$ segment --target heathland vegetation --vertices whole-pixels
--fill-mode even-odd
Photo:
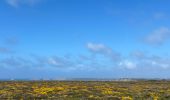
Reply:
[[[11,100],[15,99],[20,100],[45,100],[49,99],[66,100],[170,100],[170,81],[1,81],[0,84],[0,99],[7,99]]]

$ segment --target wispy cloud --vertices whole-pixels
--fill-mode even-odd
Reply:
[[[9,49],[10,48],[0,47],[0,53],[2,54],[11,53],[11,50]]]
[[[128,57],[124,57],[119,61],[116,62],[109,60],[106,64],[105,61],[95,60],[86,60],[87,58],[84,59],[84,57],[80,59],[79,57],[77,58],[73,58],[67,59],[66,57],[52,56],[47,57],[43,56],[31,57],[19,57],[13,56],[1,57],[0,60],[0,64],[1,68],[12,70],[20,70],[18,69],[27,70],[34,70],[35,72],[40,70],[43,71],[53,71],[53,73],[58,73],[58,71],[71,72],[77,72],[81,71],[84,73],[100,71],[102,72],[107,71],[105,72],[109,71],[112,72],[117,71],[117,73],[121,73],[130,71],[133,73],[137,73],[144,74],[141,72],[147,71],[145,72],[153,73],[148,71],[151,70],[158,71],[160,70],[165,71],[168,69],[170,69],[170,58],[162,57],[154,55],[149,55],[145,54],[144,53],[145,57],[139,60],[138,59],[134,59],[130,56]],[[90,56],[85,55],[88,57]]]
[[[157,68],[161,68],[165,69],[170,68],[170,58],[162,57],[154,55],[150,55],[152,56],[148,56],[140,62],[140,63],[142,67],[142,63],[144,63],[143,66],[144,64],[147,65],[149,67]]]
[[[162,19],[166,17],[166,14],[161,12],[158,12],[153,14],[154,19]]]
[[[152,45],[161,45],[162,44],[169,39],[170,39],[170,29],[163,27],[154,31],[144,38],[145,43]]]
[[[166,58],[164,55],[163,57],[155,55],[149,55],[149,53],[138,51],[136,51],[130,54],[132,55],[128,58],[131,59],[135,60],[136,63],[138,67],[144,68],[148,68],[146,67],[156,69],[158,68],[162,68],[165,69],[170,68],[170,59],[167,55]]]
[[[41,1],[43,0],[6,0],[7,3],[13,7],[19,7],[21,5],[34,5],[40,2]]]
[[[94,54],[98,54],[103,55],[109,57],[114,60],[119,60],[120,58],[120,54],[114,51],[109,47],[103,44],[97,43],[89,43],[91,42],[87,43],[87,49]]]
[[[16,37],[9,37],[7,38],[6,38],[4,42],[5,42],[6,45],[15,45],[19,43],[19,39]]]
[[[19,4],[19,0],[6,0],[6,2],[10,5],[14,7],[17,7]]]
[[[108,47],[103,44],[91,43],[87,43],[87,48],[92,52],[102,54],[108,54],[112,53],[112,49]]]
[[[146,58],[146,56],[145,52],[139,51],[133,51],[131,54],[130,52],[130,56],[135,59],[139,59],[138,60]]]
[[[135,73],[140,73],[140,69],[141,70],[145,71],[144,70],[148,71],[148,69],[152,70],[151,69],[159,71],[160,69],[163,70],[170,69],[170,58],[168,57],[162,57],[155,55],[150,55],[147,53],[139,51],[136,51],[132,53],[130,53],[130,56],[124,56],[114,52],[111,47],[105,45],[101,43],[87,43],[86,46],[90,52],[91,53],[97,55],[102,55],[105,57],[98,57],[98,59],[94,59],[92,55],[82,54],[84,55],[70,56],[55,56],[57,55],[49,56],[36,56],[26,57],[6,56],[0,57],[0,65],[2,68],[11,69],[22,69],[41,70],[45,69],[50,70],[61,70],[66,72],[77,71],[81,71],[85,72],[92,71],[110,71],[110,70],[114,71],[114,70],[122,72],[123,71],[134,71],[132,72],[139,71]],[[0,52],[4,52],[2,53],[8,52],[8,49],[4,48],[0,48]],[[118,60],[115,60],[116,59],[117,59],[118,58],[122,58]],[[113,60],[110,60],[110,58],[113,59]]]
[[[45,60],[47,60],[47,64],[49,64],[49,66],[52,66],[60,68],[68,67],[72,67],[74,64],[74,62],[70,60],[68,60],[68,59],[64,57],[59,57],[55,56],[53,57],[49,57]]]
[[[12,46],[16,46],[17,42],[18,44],[18,39],[13,37],[8,37],[10,38],[5,38],[3,41],[3,38],[1,42],[0,40],[1,43],[2,41],[2,45],[3,45],[5,46],[0,46],[0,53],[3,54],[7,54],[14,53]]]
[[[127,60],[123,60],[125,61],[121,61],[118,65],[123,68],[129,69],[133,69],[137,67],[137,64],[134,62]]]

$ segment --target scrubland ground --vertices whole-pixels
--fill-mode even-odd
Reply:
[[[170,81],[1,81],[0,84],[0,100],[6,99],[11,100],[15,99],[18,100],[170,100]]]

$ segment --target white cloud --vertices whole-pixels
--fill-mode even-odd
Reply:
[[[6,2],[10,5],[14,7],[17,7],[21,5],[34,5],[40,2],[41,1],[43,0],[6,0]]]
[[[158,68],[162,68],[165,69],[170,68],[170,57],[166,56],[167,57],[163,56],[163,57],[155,55],[149,55],[151,54],[147,52],[135,51],[136,52],[132,52],[130,56],[127,58],[132,59],[136,62],[137,62],[138,66],[138,67],[147,68],[147,67],[150,68],[148,67],[156,69]]]
[[[71,66],[72,62],[64,58],[59,57],[55,56],[56,57],[48,57],[50,58],[46,59],[47,63],[51,66],[58,67],[68,67],[72,66],[72,64]]]
[[[48,61],[48,63],[56,66],[60,65],[61,63],[53,58],[49,58]]]
[[[11,53],[11,50],[9,48],[1,47],[0,48],[0,53],[4,54],[7,53]]]
[[[6,0],[6,2],[10,5],[14,7],[17,7],[19,3],[19,0]]]
[[[120,54],[114,51],[109,47],[103,44],[95,43],[87,43],[87,49],[91,52],[95,54],[98,54],[103,55],[110,58],[115,61],[118,60],[120,60]]]
[[[32,67],[32,65],[36,64],[34,63],[29,59],[25,59],[20,57],[6,57],[8,58],[4,58],[0,60],[0,66],[6,68],[10,69],[21,68],[25,68]]]
[[[135,58],[136,59],[142,59],[146,57],[147,56],[143,53],[145,52],[139,51],[135,51],[131,53],[130,56]]]
[[[108,54],[112,52],[111,48],[108,47],[102,44],[88,43],[87,46],[88,49],[93,52],[98,53],[107,53]]]
[[[146,43],[153,45],[159,45],[163,44],[166,40],[170,39],[170,30],[168,28],[162,27],[164,28],[161,28],[157,30],[154,31],[147,36],[146,37],[145,39],[144,39]]]
[[[153,61],[151,62],[152,66],[158,67],[166,69],[170,67],[170,62],[169,64],[164,62],[159,62]]]
[[[170,59],[166,58],[158,57],[160,58],[156,59],[152,58],[148,59],[151,64],[151,66],[162,68],[166,69],[170,67]]]
[[[153,19],[160,19],[165,18],[166,15],[165,14],[161,12],[156,12],[158,13],[154,13],[153,17],[155,18]]]
[[[119,66],[124,67],[122,68],[133,69],[137,67],[137,64],[134,62],[127,60],[123,60],[125,61],[121,61],[119,64]]]
[[[170,67],[170,64],[162,64],[160,65],[161,67],[166,69]]]
[[[17,45],[19,43],[19,39],[16,37],[9,37],[5,39],[4,43],[7,45],[11,45],[12,46],[13,45]]]

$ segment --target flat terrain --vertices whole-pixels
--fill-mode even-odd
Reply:
[[[7,99],[11,100],[16,99],[23,100],[38,100],[42,99],[47,100],[47,99],[54,100],[54,99],[61,100],[170,100],[170,81],[1,81],[0,84],[0,100]]]

